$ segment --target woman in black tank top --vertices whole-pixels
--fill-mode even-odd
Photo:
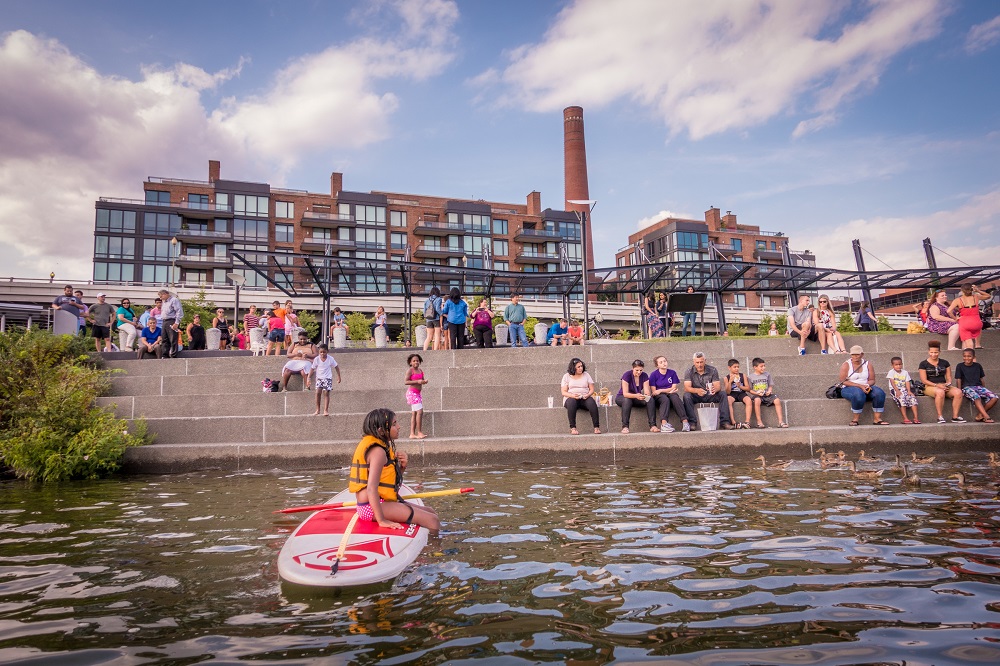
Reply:
[[[225,316],[225,312],[222,308],[218,308],[216,312],[216,316],[213,320],[212,324],[213,328],[217,328],[221,333],[219,350],[224,350],[229,346],[230,334],[228,322]]]

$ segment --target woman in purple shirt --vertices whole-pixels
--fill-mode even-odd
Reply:
[[[668,368],[668,362],[665,356],[658,356],[653,360],[657,368],[649,375],[649,383],[657,415],[660,425],[659,432],[672,433],[675,429],[668,423],[667,419],[671,405],[683,424],[683,432],[690,432],[690,427],[688,418],[683,407],[680,386],[681,382],[676,372]]]
[[[621,386],[616,398],[616,404],[622,409],[622,421],[623,427],[621,433],[629,434],[630,417],[633,406],[644,406],[646,410],[650,429],[651,432],[659,432],[660,428],[655,425],[655,406],[650,392],[649,377],[644,371],[644,364],[642,360],[636,359],[632,365],[632,369],[624,374],[621,379]]]

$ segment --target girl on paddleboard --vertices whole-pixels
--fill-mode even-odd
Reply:
[[[358,446],[352,459],[349,478],[349,489],[356,497],[359,520],[379,523],[381,527],[401,529],[405,526],[401,523],[412,523],[433,530],[440,530],[440,522],[435,512],[429,507],[410,504],[401,499],[398,492],[407,462],[407,454],[396,450],[395,441],[399,434],[399,426],[394,412],[385,408],[379,408],[370,412],[364,420],[363,429],[364,436]]]

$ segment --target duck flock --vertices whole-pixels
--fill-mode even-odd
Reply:
[[[821,448],[816,450],[818,456],[807,461],[791,460],[769,463],[762,454],[754,459],[760,462],[760,469],[774,471],[788,471],[831,470],[840,469],[848,471],[855,479],[874,481],[897,477],[903,484],[917,486],[921,485],[921,478],[914,469],[919,466],[932,464],[937,456],[920,457],[913,451],[908,461],[896,453],[894,465],[891,460],[865,454],[864,450],[860,451],[857,460],[849,460],[843,450],[833,453],[828,453]],[[958,488],[965,492],[995,495],[1000,494],[1000,484],[980,485],[969,483],[964,472],[956,471],[947,478],[957,480]],[[989,452],[987,464],[992,468],[1000,468],[1000,461],[995,453]]]

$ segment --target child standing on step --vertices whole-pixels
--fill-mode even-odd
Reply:
[[[403,523],[416,524],[432,530],[440,530],[440,522],[436,513],[430,507],[411,504],[402,499],[398,493],[407,464],[407,454],[396,449],[395,441],[399,434],[399,426],[394,412],[385,408],[379,408],[370,412],[364,420],[363,429],[364,436],[357,447],[352,459],[349,476],[349,491],[354,493],[357,501],[356,510],[359,520],[377,523],[381,527],[403,529]]]
[[[329,416],[329,406],[332,387],[333,372],[335,369],[337,376],[337,384],[341,383],[341,375],[338,364],[329,353],[326,343],[318,345],[319,354],[313,359],[311,367],[315,373],[316,409],[312,415],[320,415],[321,398],[325,397],[323,416]]]
[[[897,356],[891,359],[892,370],[887,373],[890,386],[889,394],[900,409],[903,424],[920,424],[917,411],[917,399],[910,389],[911,383],[911,378],[908,372],[904,370],[902,358]],[[907,407],[912,408],[913,416],[912,421],[907,418]]]
[[[407,361],[409,366],[404,379],[404,383],[407,387],[406,392],[406,399],[411,408],[410,439],[423,439],[427,437],[422,431],[422,423],[423,409],[421,389],[428,381],[420,367],[423,358],[418,354],[414,353],[408,356]]]

